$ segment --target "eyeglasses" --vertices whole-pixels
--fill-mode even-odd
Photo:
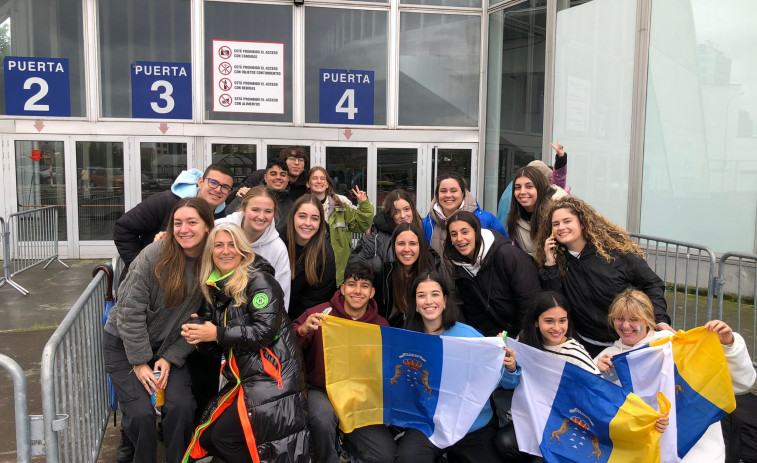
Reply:
[[[223,193],[228,194],[232,191],[232,187],[228,185],[224,184],[222,184],[218,181],[214,179],[210,178],[206,178],[205,180],[206,180],[211,189],[216,189],[220,188]]]
[[[633,317],[628,319],[624,318],[617,318],[613,320],[615,324],[619,325],[623,325],[624,323],[628,323],[629,325],[633,325],[637,324],[641,322],[642,321],[637,318]]]
[[[303,163],[304,165],[305,160],[306,159],[294,156],[289,156],[286,161],[290,161],[294,163]]]

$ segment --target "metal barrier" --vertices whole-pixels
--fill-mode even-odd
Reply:
[[[735,268],[736,290],[736,324],[728,324],[743,336],[747,342],[747,346],[751,348],[753,365],[757,366],[757,337],[754,333],[757,333],[757,255],[729,252],[722,255],[718,267],[718,276],[716,280],[717,290],[717,319],[733,319],[733,315],[730,315],[724,311],[725,300],[724,296],[726,280],[726,273],[729,266]],[[747,299],[742,288],[742,276],[747,276],[746,267],[750,267],[753,274],[751,284],[752,304],[752,321],[751,326],[742,326],[742,320],[744,316],[743,309]]]
[[[57,206],[49,206],[9,215],[7,221],[2,221],[3,273],[3,278],[0,282],[0,287],[7,283],[25,296],[30,292],[11,279],[22,272],[43,263],[46,269],[53,261],[57,261],[66,268],[69,266],[60,260],[58,250],[58,217]]]
[[[699,245],[639,234],[630,234],[646,253],[646,260],[650,267],[666,284],[671,285],[666,292],[668,303],[668,310],[675,328],[684,330],[699,326],[712,319],[712,305],[715,294],[716,262],[715,253],[709,248]]]
[[[45,454],[49,463],[57,463],[61,461],[82,462],[96,462],[110,412],[102,345],[102,319],[108,284],[106,276],[101,272],[95,276],[51,337],[43,350],[41,376]]]
[[[11,358],[0,353],[0,367],[7,371],[13,380],[14,386],[15,417],[16,435],[17,462],[26,463],[31,462],[31,444],[30,417],[28,413],[27,398],[27,387],[26,378],[24,372],[18,364]]]

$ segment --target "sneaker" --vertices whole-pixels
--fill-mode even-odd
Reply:
[[[117,450],[117,455],[116,459],[118,463],[127,463],[132,462],[135,453],[135,449],[134,445],[130,440],[123,429],[121,429],[121,442]]]

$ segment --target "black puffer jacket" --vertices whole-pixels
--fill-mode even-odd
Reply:
[[[303,358],[283,303],[283,292],[273,276],[273,269],[263,258],[257,257],[249,269],[250,278],[246,293],[249,302],[239,307],[224,291],[224,279],[210,287],[213,304],[206,303],[203,316],[208,317],[218,328],[218,343],[205,343],[201,348],[212,350],[223,349],[226,360],[222,373],[229,382],[203,413],[201,423],[206,423],[225,397],[234,395],[229,400],[237,400],[234,390],[240,385],[248,413],[242,419],[243,427],[250,424],[261,462],[309,462],[306,387]],[[280,382],[265,370],[261,355],[275,368],[280,361]],[[202,424],[195,433],[189,452],[194,459],[200,457],[198,438]],[[236,408],[236,401],[230,407]]]
[[[667,312],[664,283],[641,258],[631,254],[610,253],[613,259],[609,264],[596,254],[596,248],[588,243],[577,258],[567,252],[567,269],[565,275],[560,275],[557,265],[543,267],[538,273],[544,288],[560,292],[567,298],[571,308],[573,328],[581,335],[597,341],[613,342],[618,336],[608,328],[607,320],[610,306],[614,298],[625,289],[633,287],[642,291],[649,297],[654,307],[655,318],[657,322],[671,323]]]
[[[495,336],[505,329],[513,337],[520,331],[523,318],[526,312],[530,307],[532,298],[541,290],[537,269],[533,261],[525,252],[510,244],[508,240],[499,234],[485,229],[481,231],[494,239],[482,260],[478,273],[474,276],[459,263],[455,263],[452,271],[458,302],[468,324],[479,330],[486,336]]]

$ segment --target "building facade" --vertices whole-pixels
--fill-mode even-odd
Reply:
[[[64,258],[112,256],[112,222],[148,195],[167,189],[179,171],[221,161],[231,166],[238,181],[292,143],[308,148],[312,164],[325,166],[344,195],[356,183],[376,202],[395,187],[413,192],[421,212],[427,213],[437,172],[460,171],[484,208],[495,213],[499,198],[516,169],[537,158],[552,163],[549,142],[558,138],[569,153],[568,180],[573,192],[628,230],[708,245],[719,251],[755,252],[757,220],[757,160],[753,119],[757,113],[757,63],[750,55],[757,33],[746,25],[757,7],[737,0],[538,0],[487,2],[483,0],[294,1],[108,0],[0,0],[0,52],[3,56],[0,126],[3,165],[0,216],[46,204],[60,206],[59,234]]]

